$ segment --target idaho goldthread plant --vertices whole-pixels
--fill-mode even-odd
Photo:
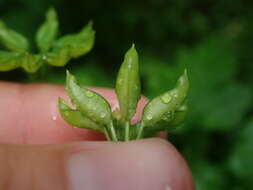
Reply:
[[[141,96],[141,89],[139,73],[139,64],[138,55],[134,45],[127,51],[116,80],[116,92],[118,99],[120,108],[115,110],[112,113],[109,103],[100,95],[93,91],[80,86],[77,82],[74,76],[67,70],[66,90],[76,108],[76,109],[71,108],[63,99],[59,98],[58,109],[65,121],[76,127],[99,131],[104,133],[107,139],[111,141],[127,141],[146,137],[155,136],[157,132],[170,129],[173,129],[180,124],[184,119],[187,111],[187,107],[185,99],[188,91],[189,83],[186,70],[179,79],[175,88],[149,101],[144,108],[141,121],[135,124],[131,124],[132,117],[134,116],[138,102]]]
[[[30,53],[30,44],[28,40],[22,35],[11,29],[6,26],[3,21],[0,21],[0,42],[9,50],[5,51],[0,50],[0,71],[9,71],[18,68],[23,68],[26,72],[31,73],[35,73],[45,64],[58,67],[66,65],[71,58],[76,58],[89,52],[92,48],[94,43],[95,33],[92,28],[92,24],[91,22],[86,26],[77,34],[71,34],[61,37],[57,39],[59,27],[56,11],[52,8],[50,8],[47,13],[45,22],[40,26],[36,34],[35,38],[38,50],[38,53]]]
[[[123,63],[119,71],[116,82],[116,92],[118,99],[120,108],[112,112],[109,103],[100,95],[93,91],[80,86],[77,82],[74,76],[67,71],[66,89],[76,109],[71,108],[63,99],[59,98],[58,108],[63,118],[70,124],[76,127],[99,131],[104,133],[107,139],[113,141],[127,141],[146,137],[155,136],[157,132],[165,130],[172,129],[181,124],[185,117],[187,110],[186,100],[189,84],[186,69],[179,79],[175,88],[151,100],[144,108],[141,121],[134,124],[131,121],[136,112],[136,108],[141,95],[141,89],[139,71],[139,59],[134,45],[133,45],[127,52]],[[71,34],[57,39],[58,29],[58,25],[57,15],[54,9],[50,8],[46,15],[46,20],[39,28],[36,34],[36,43],[40,53],[34,54],[29,52],[29,42],[24,36],[10,29],[0,20],[0,41],[9,51],[0,51],[0,71],[9,71],[18,68],[22,68],[29,73],[35,73],[45,64],[56,66],[63,66],[67,64],[70,59],[78,57],[85,54],[91,50],[94,44],[95,33],[91,22],[86,26],[77,34]]]

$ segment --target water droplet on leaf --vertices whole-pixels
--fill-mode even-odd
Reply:
[[[101,115],[101,118],[104,118],[106,115],[106,113],[102,112],[104,113],[101,113],[100,117]]]
[[[147,118],[148,120],[152,120],[150,119],[154,118],[150,115],[148,115]]]
[[[163,103],[169,103],[171,100],[172,99],[170,95],[168,94],[166,94],[162,96],[161,99]]]
[[[90,91],[86,91],[85,94],[86,96],[90,98],[94,96],[94,93]]]

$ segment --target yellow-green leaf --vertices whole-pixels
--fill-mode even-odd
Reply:
[[[83,115],[96,122],[97,123],[108,126],[110,125],[112,121],[111,116],[111,111],[109,103],[100,95],[95,92],[85,88],[78,85],[73,75],[71,75],[67,70],[67,74],[66,89],[68,93],[71,98],[73,104],[77,106],[77,107]]]
[[[103,127],[100,125],[99,125],[92,120],[82,114],[79,110],[75,110],[70,107],[63,99],[59,98],[58,103],[58,108],[61,115],[65,121],[74,126],[79,128],[83,128],[95,130],[103,132]]]
[[[140,99],[141,89],[139,73],[139,61],[137,52],[135,48],[134,43],[130,49],[129,49],[125,55],[125,57],[118,74],[116,82],[116,91],[119,102],[121,115],[123,120],[129,121],[134,116],[139,99]]]
[[[143,111],[143,113],[142,122],[144,126],[155,126],[155,125],[158,121],[166,119],[168,122],[174,120],[173,115],[175,111],[179,108],[185,99],[188,91],[189,83],[187,75],[187,74],[186,70],[183,75],[178,80],[176,88],[173,89],[155,98],[148,103],[145,107]]]
[[[40,68],[44,61],[42,59],[40,55],[36,55],[27,53],[25,53],[20,60],[19,59],[21,65],[26,72],[31,73],[35,73]]]
[[[19,53],[4,51],[0,51],[0,71],[9,71],[19,67],[20,65],[20,61],[19,61],[22,56],[22,55],[23,54]]]
[[[0,40],[3,44],[4,46],[10,50],[12,50],[18,52],[26,52],[29,48],[29,43],[27,39],[21,34],[9,28],[5,25],[3,21],[0,21]]]
[[[47,52],[51,47],[58,33],[58,29],[59,23],[58,24],[57,14],[55,10],[56,9],[50,8],[46,14],[46,18],[45,22],[41,25],[36,35],[36,39],[37,45],[41,52]]]

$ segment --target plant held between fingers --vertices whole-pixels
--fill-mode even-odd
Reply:
[[[93,91],[80,86],[77,82],[74,76],[67,71],[66,90],[71,99],[72,103],[76,108],[71,108],[63,99],[59,98],[58,109],[65,121],[76,127],[99,131],[104,133],[108,140],[115,141],[126,141],[143,138],[151,136],[155,136],[157,132],[169,129],[173,129],[180,124],[181,124],[185,117],[187,110],[186,100],[189,84],[186,69],[180,77],[175,88],[149,101],[144,108],[141,121],[135,124],[130,123],[135,114],[137,105],[141,95],[141,89],[139,73],[139,64],[138,55],[134,45],[125,53],[125,57],[118,74],[116,82],[116,92],[119,103],[119,109],[115,109],[112,113],[109,103],[100,95]]]

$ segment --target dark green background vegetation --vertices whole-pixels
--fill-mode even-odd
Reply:
[[[55,7],[59,15],[61,34],[77,32],[90,20],[94,20],[94,28],[96,32],[96,41],[95,46],[91,53],[79,59],[73,60],[64,68],[50,68],[44,78],[43,82],[58,83],[63,84],[65,79],[65,69],[68,68],[80,80],[82,84],[109,87],[114,87],[116,73],[122,61],[125,52],[134,41],[140,56],[143,92],[147,97],[151,98],[171,88],[186,66],[188,70],[191,85],[189,98],[190,112],[185,126],[169,134],[169,140],[173,142],[185,157],[190,166],[197,184],[197,188],[201,190],[217,190],[221,189],[238,190],[253,189],[253,46],[253,1],[233,0],[229,1],[211,0],[117,0],[106,1],[96,0],[91,1],[79,0],[0,0],[0,17],[11,27],[33,40],[36,30],[43,20],[45,12],[51,5]],[[21,69],[6,73],[0,73],[0,80],[21,81],[28,81],[27,76]]]

